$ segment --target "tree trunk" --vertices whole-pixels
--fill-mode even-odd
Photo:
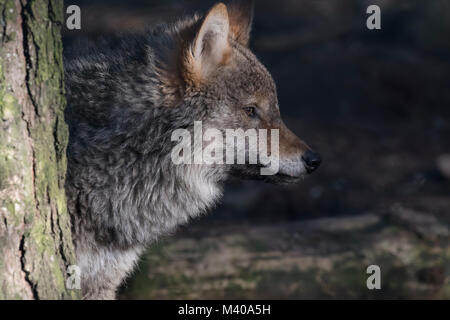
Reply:
[[[0,0],[0,218],[0,299],[65,299],[78,298],[78,291],[66,289],[67,267],[75,263],[70,228],[70,219],[67,211],[64,189],[66,161],[65,151],[68,133],[63,116],[63,111],[65,104],[63,80],[62,47],[60,32],[63,16],[63,0]]]

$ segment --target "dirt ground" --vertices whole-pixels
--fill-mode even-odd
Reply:
[[[323,218],[292,223],[258,226],[245,224],[205,229],[197,226],[191,227],[188,232],[158,243],[145,256],[136,275],[129,280],[122,293],[120,298],[145,299],[354,299],[450,299],[450,285],[448,277],[450,259],[450,251],[448,246],[449,228],[427,214],[411,211],[396,205],[391,211],[381,215],[372,213],[336,218]],[[381,267],[381,290],[368,290],[366,284],[368,276],[366,268],[374,264]]]
[[[368,1],[259,0],[257,4],[251,47],[272,74],[277,84],[282,115],[289,127],[322,155],[324,160],[319,170],[298,185],[286,188],[256,182],[231,180],[227,185],[224,199],[215,210],[153,246],[143,258],[138,270],[122,289],[120,297],[124,299],[169,298],[365,298],[369,299],[406,298],[450,298],[450,179],[437,165],[438,157],[450,152],[450,5],[447,1],[392,0]],[[117,31],[141,30],[145,27],[193,10],[202,10],[214,3],[210,1],[97,1],[80,1],[83,19],[81,31],[64,31],[66,45],[81,37],[92,37]],[[369,3],[381,5],[382,13],[382,30],[370,31],[365,27],[365,9]],[[382,290],[371,291],[366,288],[366,267],[372,264],[381,266]]]

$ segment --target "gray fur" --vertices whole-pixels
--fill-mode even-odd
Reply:
[[[222,184],[230,172],[256,178],[255,168],[246,166],[237,167],[196,165],[174,165],[169,157],[174,144],[171,140],[172,131],[179,128],[191,130],[195,120],[202,120],[206,126],[222,128],[253,127],[284,127],[280,119],[274,84],[269,74],[247,47],[230,38],[232,53],[231,62],[221,67],[201,86],[192,85],[183,74],[183,52],[193,40],[202,20],[197,16],[184,19],[171,26],[163,26],[142,35],[121,37],[90,44],[83,53],[65,61],[66,88],[68,104],[65,117],[70,131],[66,188],[69,209],[72,219],[77,259],[81,270],[83,295],[89,299],[113,299],[116,289],[135,264],[142,251],[161,236],[173,232],[176,227],[205,212],[221,197]],[[249,98],[256,96],[266,104],[259,123],[246,119],[241,107]],[[298,138],[294,139],[292,133],[286,131],[286,145],[291,145],[289,156],[299,161],[304,145]],[[277,181],[288,178],[283,176],[271,178]]]

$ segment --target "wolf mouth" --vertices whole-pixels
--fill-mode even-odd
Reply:
[[[242,179],[254,180],[258,180],[274,184],[279,184],[283,185],[294,184],[300,181],[305,177],[306,173],[301,173],[295,176],[285,173],[279,172],[273,175],[260,175],[259,173],[260,169],[266,167],[261,164],[256,164],[258,165],[244,166],[240,169],[237,165],[232,169],[231,174],[238,177]]]
[[[299,174],[301,175],[295,176],[291,175],[282,173],[277,173],[275,176],[286,179],[296,180],[300,180],[301,179],[306,175],[303,174]]]

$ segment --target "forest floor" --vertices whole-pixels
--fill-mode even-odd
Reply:
[[[228,227],[214,226],[207,231],[194,227],[180,235],[159,243],[146,254],[137,273],[127,284],[120,297],[126,299],[329,299],[450,299],[449,269],[450,265],[449,230],[447,226],[429,215],[399,207],[395,207],[381,215],[371,213],[347,217],[314,219],[295,223],[264,226],[237,225]],[[373,264],[381,267],[381,290],[371,290],[367,289],[367,267]]]

